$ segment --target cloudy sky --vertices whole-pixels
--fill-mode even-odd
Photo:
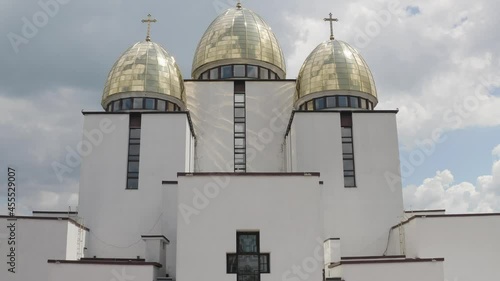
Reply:
[[[329,27],[322,20],[331,11],[341,20],[336,26],[336,37],[351,44],[359,50],[370,65],[377,84],[380,102],[378,109],[399,109],[398,119],[405,204],[407,209],[446,208],[450,212],[485,212],[500,211],[500,89],[500,21],[497,12],[500,8],[500,1],[482,0],[471,1],[459,0],[351,0],[347,1],[333,0],[254,0],[242,1],[244,5],[260,14],[273,27],[287,58],[288,78],[295,78],[302,63],[315,46],[329,37]],[[83,117],[80,110],[99,110],[102,90],[108,71],[122,52],[135,42],[143,40],[146,27],[139,22],[150,12],[159,22],[153,26],[152,39],[161,44],[175,56],[185,77],[190,77],[191,63],[196,46],[206,28],[218,14],[236,3],[232,0],[201,1],[119,0],[46,0],[34,1],[0,0],[0,172],[0,215],[6,212],[5,172],[8,165],[18,168],[20,211],[26,214],[32,210],[65,209],[76,206],[79,176],[78,166],[60,180],[53,171],[52,162],[63,162],[68,148],[75,147],[81,138]]]

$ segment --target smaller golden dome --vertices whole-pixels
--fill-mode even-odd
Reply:
[[[210,68],[223,65],[236,64],[252,64],[267,68],[277,73],[280,78],[284,79],[286,75],[286,69],[284,57],[282,50],[275,35],[268,24],[258,15],[249,9],[242,8],[240,3],[236,8],[231,8],[226,11],[215,19],[207,29],[199,43],[194,57],[192,69],[192,77],[197,80],[199,75]]]
[[[378,103],[376,86],[371,72],[366,62],[358,52],[358,51],[345,42],[336,40],[330,40],[320,44],[309,56],[304,63],[299,73],[297,81],[297,90],[295,100],[295,105],[297,108],[301,105],[310,100],[318,97],[330,95],[347,95],[360,97],[370,101],[375,105]]]
[[[158,44],[147,40],[135,44],[123,53],[114,65],[109,73],[102,97],[102,106],[106,109],[109,103],[115,100],[126,97],[149,97],[169,100],[177,104],[182,108],[185,108],[185,95],[184,84],[181,72],[173,57],[162,47]]]

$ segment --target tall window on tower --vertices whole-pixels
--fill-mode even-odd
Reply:
[[[344,183],[345,187],[356,187],[355,167],[354,158],[353,136],[352,123],[352,112],[341,112],[341,129],[342,141],[343,163]]]
[[[227,253],[227,274],[237,274],[237,281],[260,281],[260,274],[266,273],[270,273],[270,253],[260,253],[260,249],[259,232],[237,232],[237,253]]]
[[[246,110],[245,81],[235,81],[234,86],[234,172],[246,172]]]
[[[130,114],[129,137],[128,161],[127,170],[127,184],[126,188],[134,190],[134,189],[138,189],[139,177],[139,164],[140,152],[141,130],[141,114]]]

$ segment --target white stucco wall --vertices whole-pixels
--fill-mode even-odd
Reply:
[[[30,280],[47,281],[48,272],[47,259],[70,259],[74,256],[68,249],[70,239],[68,239],[68,229],[73,229],[74,225],[66,220],[42,219],[18,219],[16,222],[16,274],[8,272],[9,265],[7,256],[10,252],[10,247],[14,246],[8,244],[8,240],[3,238],[11,235],[7,231],[7,226],[10,222],[4,218],[0,218],[0,234],[2,238],[0,241],[0,280],[5,281],[23,281]]]
[[[62,263],[60,264],[50,263],[48,266],[49,277],[48,281],[90,281],[88,280],[97,281],[108,281],[112,280],[121,281],[141,280],[148,281],[155,281],[157,269],[153,266],[149,265],[139,266],[110,265],[88,264],[66,264]],[[31,279],[35,281],[39,279]]]
[[[308,280],[321,280],[322,276],[323,253],[322,214],[319,207],[320,201],[320,193],[319,178],[314,176],[196,176],[184,176],[179,178],[179,206],[183,211],[179,211],[178,227],[177,266],[177,280],[200,280],[205,279],[227,281],[235,281],[235,274],[226,274],[226,254],[236,252],[236,231],[260,231],[260,252],[271,252],[271,274],[262,274],[261,281],[283,280],[297,276],[292,270],[295,265],[307,274]],[[302,267],[305,262],[308,269],[311,261],[315,267],[308,271]],[[189,216],[184,211],[190,209],[196,211]]]
[[[233,111],[234,81],[220,82],[207,82],[187,81],[185,84],[187,100],[187,107],[190,112],[197,139],[195,171],[200,172],[221,172],[234,171],[234,150],[233,146],[234,130],[233,126],[234,122],[233,115]]]
[[[71,260],[78,260],[83,256],[78,256],[78,254],[83,255],[84,253],[85,242],[87,231],[84,229],[74,224],[68,224],[67,235],[66,258],[66,259]]]
[[[405,255],[406,248],[404,238],[402,241],[399,232],[399,228],[395,228],[397,229],[392,229],[390,235],[388,244],[387,248],[387,252],[386,255]]]
[[[327,238],[341,238],[342,255],[347,256],[370,256],[383,255],[386,248],[390,228],[398,223],[404,215],[401,182],[391,186],[386,179],[385,174],[390,173],[396,176],[400,175],[397,131],[395,113],[353,113],[353,134],[357,188],[345,188],[343,181],[343,170],[341,136],[340,113],[336,112],[321,113],[297,113],[294,118],[288,143],[291,147],[293,156],[291,165],[295,171],[317,171],[321,173],[321,178],[324,182],[323,195],[324,227]]]
[[[274,81],[256,82],[246,81],[247,137],[247,172],[281,172],[285,171],[284,162],[285,153],[282,147],[284,138],[288,125],[293,104],[293,98],[296,84],[292,81]]]
[[[284,143],[284,145],[289,153],[286,156],[285,161],[287,168],[287,172],[295,172],[299,170],[299,166],[297,163],[297,152],[296,148],[298,139],[296,132],[297,132],[295,122],[291,122],[291,128],[286,137]]]
[[[176,206],[170,203],[177,198],[166,196],[162,180],[176,180],[177,172],[185,172],[189,161],[189,139],[190,135],[187,114],[146,114],[142,114],[139,186],[139,190],[126,190],[129,126],[129,118],[127,114],[93,114],[85,116],[84,129],[88,131],[97,128],[102,120],[110,120],[114,127],[113,131],[104,135],[102,143],[94,148],[91,154],[83,159],[81,171],[79,213],[85,220],[85,224],[91,229],[86,257],[96,256],[102,258],[133,258],[144,255],[145,244],[140,235],[165,235],[175,244],[176,230],[176,220],[169,220],[176,211]],[[170,251],[167,267],[171,274],[175,274],[175,251]]]
[[[444,281],[443,266],[443,262],[416,262],[414,263],[386,263],[364,264],[342,265],[343,280],[349,281],[353,280],[354,281]],[[464,279],[467,280],[474,280],[472,279]]]
[[[294,81],[245,81],[246,93],[247,172],[269,172],[284,171],[284,153],[282,146],[292,108],[295,85]],[[190,110],[197,137],[197,153],[196,172],[232,172],[234,168],[234,81],[187,81],[186,86],[186,93],[188,97],[188,109]]]
[[[445,258],[444,269],[446,279],[452,281],[463,280],[489,281],[498,279],[499,274],[498,265],[500,258],[500,215],[492,216],[468,216],[462,217],[458,216],[436,217],[428,216],[425,218],[417,218],[405,225],[407,252],[408,257],[441,257]]]

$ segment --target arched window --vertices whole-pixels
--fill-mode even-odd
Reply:
[[[337,96],[328,96],[317,98],[302,104],[298,109],[305,111],[317,111],[330,109],[337,108],[351,108],[369,110],[373,110],[373,103],[366,99],[354,96],[346,96],[341,95]]]
[[[237,64],[232,65],[226,65],[213,68],[204,72],[199,76],[198,80],[219,80],[237,78],[244,78],[266,80],[279,80],[280,78],[276,73],[266,68],[255,65]]]
[[[181,109],[178,105],[172,102],[160,99],[152,98],[125,98],[114,101],[108,105],[107,110],[109,112],[115,112],[135,110],[142,110],[165,111],[180,111]]]

